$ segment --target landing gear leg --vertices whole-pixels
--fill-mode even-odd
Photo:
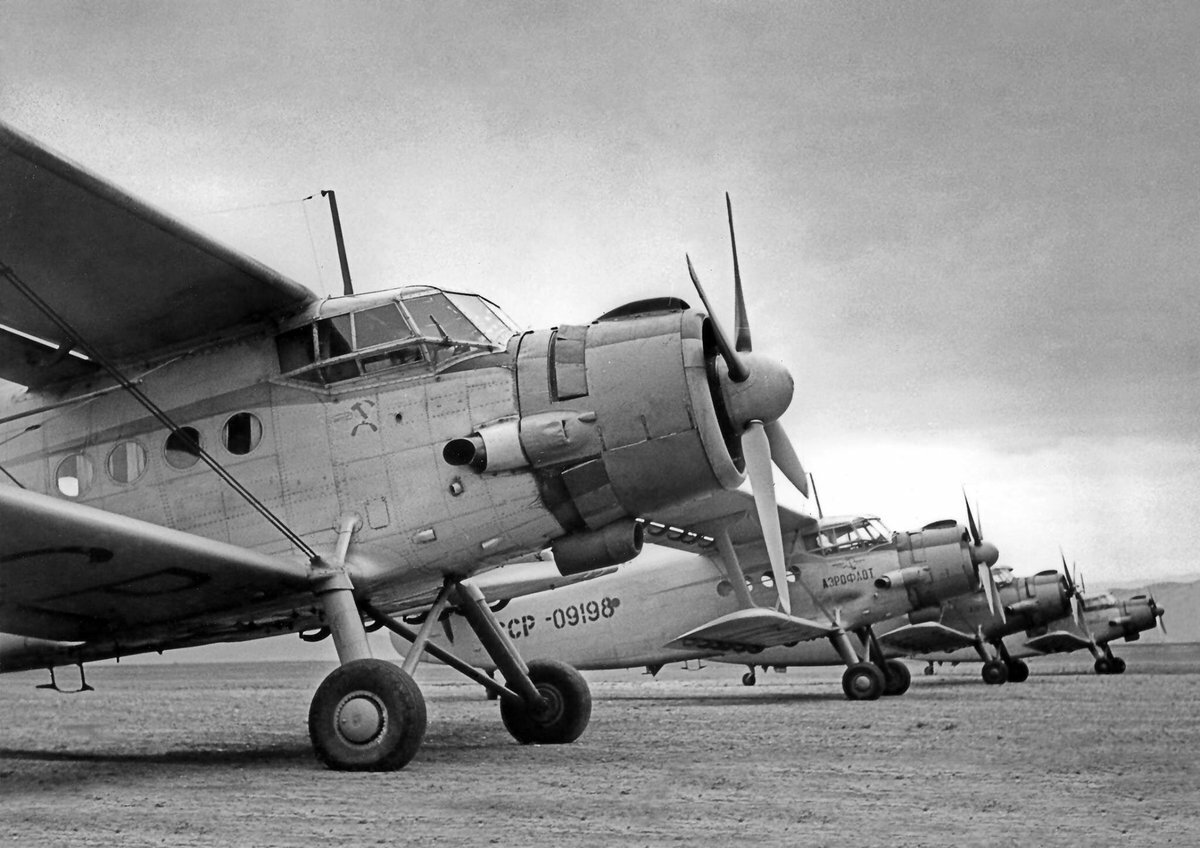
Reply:
[[[860,661],[848,635],[844,630],[838,629],[829,635],[831,642],[847,666],[842,679],[843,691],[849,700],[877,700],[883,693],[886,681],[884,674],[874,663]]]
[[[351,582],[343,569],[337,568],[314,574],[314,590],[323,605],[341,665],[320,684],[311,703],[308,722],[310,737],[317,756],[327,767],[337,770],[386,771],[401,768],[410,761],[420,747],[426,728],[425,701],[413,677],[394,664],[372,658],[363,622],[353,595]]]
[[[1000,659],[1005,664],[1007,672],[1007,681],[1013,683],[1018,683],[1025,682],[1029,676],[1029,668],[1027,664],[1019,659],[1014,659],[1009,653],[1003,641],[997,641],[996,646]]]
[[[572,742],[582,734],[590,721],[591,699],[587,683],[579,672],[567,664],[552,660],[543,660],[525,664],[488,606],[482,593],[471,581],[462,581],[455,586],[456,604],[495,664],[504,676],[509,692],[501,697],[500,706],[502,721],[510,733],[521,743],[562,744]]]
[[[1112,674],[1120,674],[1124,672],[1126,668],[1126,664],[1124,660],[1112,654],[1111,645],[1105,644],[1103,656],[1099,655],[1099,651],[1092,651],[1096,656],[1095,669],[1097,674],[1105,675]]]
[[[909,688],[911,684],[911,673],[905,664],[897,659],[885,659],[883,651],[874,632],[873,628],[867,627],[862,635],[863,640],[874,663],[884,675],[885,683],[882,696],[898,696],[904,694]]]

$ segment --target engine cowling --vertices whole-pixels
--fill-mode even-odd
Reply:
[[[527,470],[535,474],[543,501],[568,533],[583,534],[718,490],[737,488],[744,480],[739,431],[724,408],[724,380],[706,316],[673,300],[634,311],[619,310],[589,325],[527,332],[509,344],[515,367],[519,417],[482,425],[474,432],[446,444],[442,455],[450,464],[470,466],[483,474]],[[772,385],[768,391],[786,407],[791,393],[790,378],[783,372],[785,385]]]

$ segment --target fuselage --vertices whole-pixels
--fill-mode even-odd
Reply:
[[[720,388],[703,315],[677,301],[651,301],[587,324],[519,333],[497,308],[483,298],[420,287],[322,301],[268,331],[181,352],[152,363],[122,363],[122,369],[179,427],[174,432],[100,372],[88,380],[46,391],[19,393],[0,410],[0,466],[15,485],[107,511],[274,555],[303,559],[291,542],[201,461],[196,442],[297,536],[323,556],[333,552],[339,527],[350,517],[358,526],[346,563],[357,592],[383,608],[396,609],[437,589],[443,576],[461,577],[558,542],[575,570],[606,565],[616,536],[624,559],[637,554],[642,530],[636,518],[742,482],[735,440],[713,401]],[[489,467],[459,462],[448,447],[469,437],[490,453]],[[589,543],[602,534],[607,547]]]

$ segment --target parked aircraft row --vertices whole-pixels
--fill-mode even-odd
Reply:
[[[891,579],[897,559],[923,534],[949,529],[944,522],[913,533],[890,533],[875,516],[841,516],[807,520],[789,562],[787,580],[793,610],[807,617],[807,627],[792,619],[771,629],[758,624],[765,619],[763,597],[773,591],[770,574],[752,553],[739,551],[746,575],[740,594],[726,573],[719,552],[690,553],[651,543],[638,559],[563,585],[516,597],[497,607],[498,617],[526,656],[552,658],[582,669],[645,668],[653,674],[666,664],[698,660],[747,665],[743,683],[754,685],[757,669],[845,664],[842,683],[846,697],[859,701],[903,694],[910,686],[910,672],[901,657],[940,663],[979,662],[984,683],[1025,682],[1030,670],[1023,658],[1087,648],[1095,655],[1098,674],[1121,673],[1126,664],[1112,653],[1110,643],[1119,638],[1132,640],[1161,622],[1164,610],[1145,594],[1119,602],[1109,593],[1085,595],[1066,566],[1019,578],[1007,567],[991,568],[991,580],[964,592],[962,581],[933,579],[914,593],[898,592]],[[479,668],[495,670],[487,655],[457,612],[443,611],[436,639]],[[494,595],[504,597],[506,585],[534,586],[539,579],[554,583],[551,562],[531,562],[499,568],[485,577]],[[401,656],[409,652],[406,641],[392,637]],[[961,536],[948,541],[947,548],[971,543]],[[411,624],[426,620],[422,612],[409,618]]]
[[[0,378],[23,387],[0,406],[0,672],[45,669],[78,666],[82,690],[88,661],[294,632],[312,640],[330,635],[339,663],[312,698],[307,726],[318,759],[334,769],[383,770],[403,767],[419,750],[426,727],[425,703],[412,671],[428,653],[499,695],[501,720],[519,742],[568,743],[585,731],[592,707],[586,680],[567,663],[519,650],[550,632],[591,638],[618,662],[652,663],[645,639],[623,644],[629,619],[663,624],[658,651],[760,658],[821,639],[846,667],[843,686],[851,699],[904,691],[909,672],[886,656],[877,627],[900,615],[916,616],[959,595],[982,592],[992,613],[1007,616],[991,570],[999,553],[969,518],[893,535],[872,518],[819,519],[777,506],[772,465],[806,495],[809,481],[779,421],[793,397],[793,379],[783,365],[753,349],[734,244],[734,334],[715,317],[689,258],[685,265],[704,310],[670,296],[619,305],[588,323],[521,331],[497,304],[477,295],[422,286],[353,295],[327,299],[147,205],[11,127],[0,126]],[[557,582],[577,582],[580,599],[514,618],[518,598],[548,582],[491,570],[550,549]],[[660,576],[631,588],[590,595],[611,576],[588,577],[636,558],[646,537],[657,540],[644,567],[610,575],[621,580]],[[380,626],[411,642],[402,667],[373,655],[366,629]],[[486,666],[501,672],[499,683],[459,656],[467,633]],[[1069,595],[1068,587],[1035,585],[1015,605]]]

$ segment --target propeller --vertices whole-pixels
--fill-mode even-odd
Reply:
[[[1086,625],[1083,614],[1082,603],[1082,593],[1067,565],[1064,553],[1060,547],[1060,556],[1062,561],[1063,575],[1067,597],[1071,603],[1072,615],[1077,626],[1086,632]]]
[[[1153,596],[1149,596],[1148,599],[1151,615],[1157,620],[1157,624],[1164,638],[1168,636],[1164,619],[1165,608],[1159,607],[1154,600]]]
[[[718,379],[725,408],[734,427],[739,430],[742,452],[766,546],[781,610],[791,613],[785,557],[772,469],[773,464],[805,497],[809,495],[808,479],[801,462],[778,419],[790,404],[793,388],[791,376],[781,364],[753,352],[748,318],[742,289],[730,199],[726,193],[726,200],[734,267],[735,301],[735,343],[731,344],[710,303],[689,256],[685,256],[690,277],[709,316],[714,340],[724,365],[724,374],[718,363]]]
[[[1007,621],[1004,610],[999,600],[998,592],[990,567],[998,561],[999,553],[995,545],[984,541],[964,488],[963,492],[967,513],[972,548],[970,553],[972,562],[976,568],[978,579],[988,601],[989,608],[993,614],[999,616],[1001,622]]]

